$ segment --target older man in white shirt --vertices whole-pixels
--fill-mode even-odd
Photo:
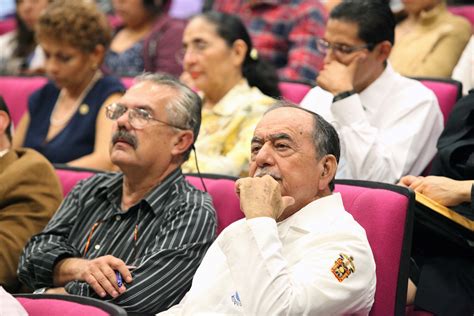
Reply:
[[[318,115],[293,105],[281,105],[268,110],[256,128],[251,147],[250,177],[237,180],[236,189],[245,218],[228,226],[211,246],[196,273],[190,290],[179,304],[163,314],[169,315],[315,315],[368,314],[374,301],[376,280],[374,259],[364,230],[344,208],[340,194],[332,193],[339,154],[339,142],[335,129]]]

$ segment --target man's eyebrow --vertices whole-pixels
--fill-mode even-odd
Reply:
[[[269,138],[271,141],[282,140],[286,140],[293,141],[293,140],[289,134],[285,133],[276,133],[278,134],[273,134],[269,136]]]
[[[263,139],[259,137],[255,136],[253,138],[252,136],[251,143],[262,143],[263,141]]]
[[[268,136],[267,139],[271,141],[284,140],[293,141],[293,140],[289,134],[285,133],[276,133],[278,134],[273,134]],[[254,136],[251,141],[251,143],[261,143],[265,142],[265,139],[262,138],[257,136]]]

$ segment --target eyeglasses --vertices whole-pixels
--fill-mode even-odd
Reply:
[[[331,43],[321,38],[317,40],[317,48],[322,54],[326,55],[328,50],[328,49],[332,49],[335,54],[343,55],[347,55],[360,50],[367,49],[371,50],[375,45],[376,44],[370,43],[358,46],[352,46],[340,43]]]
[[[129,109],[124,105],[117,103],[112,103],[106,107],[106,117],[111,120],[115,121],[116,120],[128,111],[128,119],[131,126],[136,129],[143,129],[151,121],[155,121],[163,124],[168,126],[183,130],[187,129],[152,117],[152,115],[146,110],[142,108],[135,108]]]
[[[210,46],[210,44],[204,41],[200,40],[191,43],[186,47],[181,48],[176,54],[175,57],[178,62],[182,64],[185,56],[188,52],[189,53],[196,55],[202,55],[205,50]]]

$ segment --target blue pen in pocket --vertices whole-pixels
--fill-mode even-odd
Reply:
[[[117,282],[117,284],[119,288],[122,287],[123,284],[122,277],[119,271],[115,271]]]

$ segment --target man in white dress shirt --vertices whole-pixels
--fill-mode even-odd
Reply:
[[[374,259],[364,230],[344,209],[340,194],[332,193],[339,154],[339,141],[335,129],[318,115],[291,104],[281,103],[269,109],[256,127],[251,146],[250,177],[239,179],[236,183],[236,189],[245,218],[228,226],[211,246],[196,273],[190,290],[179,304],[164,313],[170,315],[238,314],[247,315],[323,315],[350,314],[367,315],[373,303],[376,283]]]
[[[394,183],[405,174],[420,175],[436,153],[436,142],[443,129],[443,120],[436,97],[433,92],[415,80],[403,77],[394,71],[387,61],[394,42],[395,21],[389,6],[382,1],[358,0],[342,2],[331,11],[324,37],[318,41],[319,49],[325,53],[324,67],[317,79],[317,87],[312,89],[301,102],[302,106],[321,115],[336,128],[341,140],[341,161],[338,169],[337,178],[361,179]]]

